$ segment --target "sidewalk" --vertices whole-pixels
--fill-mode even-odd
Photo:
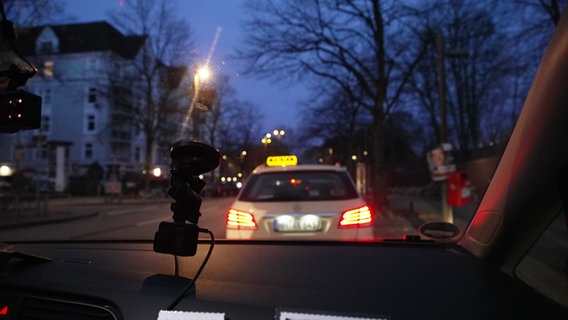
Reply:
[[[165,197],[161,198],[142,199],[140,198],[112,198],[100,196],[100,197],[67,196],[63,197],[44,199],[37,201],[29,201],[21,202],[18,206],[14,203],[3,203],[4,207],[0,207],[0,230],[5,229],[11,229],[51,223],[55,223],[93,217],[104,211],[106,206],[113,205],[126,205],[162,202],[164,203],[171,202],[171,199]]]
[[[428,199],[421,197],[406,195],[391,195],[388,196],[393,214],[404,217],[416,228],[426,222],[435,221],[442,221],[442,205],[440,201],[435,199]],[[477,202],[473,202],[468,205],[461,207],[452,207],[453,223],[457,225],[460,229],[464,229],[473,215],[478,204]]]

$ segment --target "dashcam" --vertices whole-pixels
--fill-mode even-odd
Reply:
[[[199,229],[197,225],[172,222],[160,222],[159,229],[155,234],[153,251],[160,253],[171,254],[181,256],[193,256],[196,254],[198,241]]]
[[[22,130],[26,130],[39,129],[41,122],[41,111],[42,99],[41,97],[25,91],[19,90],[18,91],[4,92],[0,93],[0,132],[5,133],[13,133]]]

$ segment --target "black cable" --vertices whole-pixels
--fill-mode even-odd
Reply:
[[[177,255],[174,255],[174,269],[175,267],[174,274],[175,276],[179,276],[179,260]]]
[[[210,246],[207,254],[201,265],[195,275],[191,281],[187,286],[175,300],[170,304],[166,310],[172,311],[177,305],[188,293],[195,285],[195,283],[203,270],[209,259],[212,253],[214,246],[215,240],[214,235],[211,231],[207,229],[203,229],[199,228],[199,232],[208,233],[211,238]]]

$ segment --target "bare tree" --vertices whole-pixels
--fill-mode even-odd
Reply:
[[[129,109],[134,124],[144,133],[145,141],[145,171],[151,167],[157,142],[165,142],[178,127],[179,123],[171,122],[172,118],[181,119],[179,102],[184,94],[190,94],[187,90],[180,90],[172,79],[177,79],[175,72],[184,69],[171,67],[187,65],[190,56],[192,44],[192,36],[190,28],[186,21],[178,17],[175,2],[167,0],[154,1],[150,0],[128,0],[122,8],[109,12],[110,20],[119,28],[128,34],[143,35],[148,37],[129,74],[133,79],[125,79],[122,73],[121,87],[131,93],[132,99],[123,99],[123,108]]]
[[[422,41],[429,44],[427,52],[413,74],[409,93],[424,112],[426,121],[439,138],[431,144],[451,141],[457,144],[464,159],[487,137],[491,136],[496,140],[498,134],[505,137],[512,127],[511,123],[490,121],[496,114],[503,114],[514,107],[509,102],[514,87],[509,83],[516,66],[515,59],[511,59],[511,53],[508,49],[507,39],[511,37],[499,29],[494,21],[499,19],[501,12],[488,12],[483,4],[473,1],[453,1],[432,6],[418,2],[414,8],[408,7],[416,17],[414,30]],[[441,104],[447,102],[447,115],[443,114]],[[446,130],[444,117],[448,120],[448,133],[442,134],[441,129]],[[439,90],[442,83],[444,88],[442,97]]]
[[[329,153],[329,148],[333,149],[333,159],[327,157],[332,164],[338,161],[345,163],[350,160],[355,148],[360,142],[356,134],[362,123],[368,122],[368,115],[361,105],[351,100],[343,94],[341,90],[333,90],[337,89],[331,85],[320,88],[305,104],[310,106],[303,115],[301,123],[302,132],[300,133],[301,141],[305,144],[313,143],[317,145],[324,143],[323,153]]]
[[[511,35],[508,46],[517,53],[515,61],[516,67],[513,77],[509,80],[514,84],[514,92],[511,98],[514,106],[510,116],[512,122],[515,122],[522,106],[538,65],[562,11],[566,9],[568,4],[568,0],[511,0],[503,4],[498,14],[503,18],[496,21],[498,28],[506,29]],[[514,29],[508,30],[507,21],[518,21]],[[504,25],[500,25],[500,21],[506,21]]]
[[[414,67],[424,52],[423,48],[418,48],[399,42],[402,29],[401,17],[396,16],[397,2],[389,2],[385,7],[379,0],[363,1],[336,0],[286,1],[271,1],[247,2],[250,19],[245,23],[247,49],[240,52],[240,57],[248,63],[245,70],[250,70],[258,75],[293,81],[309,77],[313,77],[333,82],[348,99],[358,104],[370,114],[372,119],[373,145],[372,152],[374,168],[372,182],[376,195],[381,196],[384,185],[383,175],[386,171],[384,136],[384,120],[389,111],[394,107]],[[385,47],[387,36],[389,49]]]
[[[236,90],[230,85],[228,76],[224,75],[218,75],[216,81],[212,86],[214,86],[214,97],[207,107],[207,110],[194,109],[194,112],[198,112],[203,113],[202,126],[204,130],[203,137],[206,142],[214,146],[218,146],[223,126],[223,114],[225,111],[224,105],[226,104],[230,106],[236,99]]]
[[[9,20],[11,20],[17,27],[29,27],[36,26],[40,24],[46,24],[54,22],[63,15],[64,7],[62,0],[4,0],[4,9]]]
[[[225,149],[245,150],[258,142],[262,134],[261,129],[264,116],[258,105],[248,101],[231,100],[233,101],[227,101],[224,105],[224,111],[222,117],[222,132],[221,144]]]
[[[242,172],[245,176],[255,168],[255,166],[264,160],[259,160],[261,150],[260,146],[261,132],[264,116],[259,106],[249,101],[241,101],[233,98],[224,100],[220,123],[220,136],[219,147],[223,153],[228,155],[233,159],[240,159],[240,165]]]

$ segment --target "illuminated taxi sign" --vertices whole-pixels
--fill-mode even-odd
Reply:
[[[271,167],[282,166],[294,166],[298,164],[297,157],[294,155],[287,155],[285,156],[271,156],[267,158],[266,162],[267,166]]]

